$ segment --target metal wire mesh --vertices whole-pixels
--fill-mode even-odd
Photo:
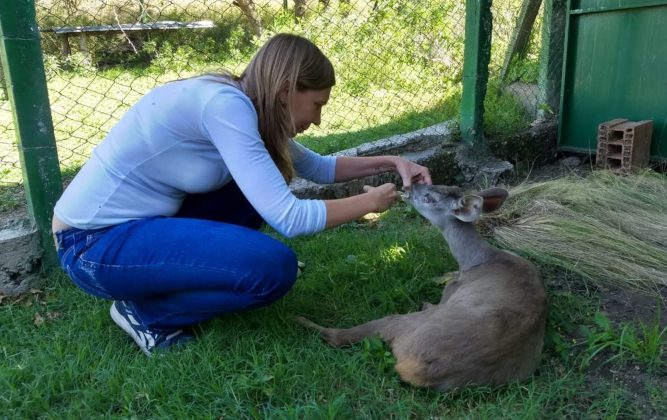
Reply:
[[[323,117],[323,124],[299,140],[325,154],[377,139],[429,126],[456,117],[460,100],[465,25],[465,3],[458,0],[293,0],[36,0],[37,17],[42,36],[42,46],[59,159],[66,178],[76,171],[123,113],[151,88],[171,80],[222,69],[240,72],[251,56],[264,41],[277,32],[299,33],[311,39],[330,57],[337,71],[337,83]],[[506,98],[508,83],[500,83],[498,77],[522,1],[509,0],[493,4],[494,25],[491,70],[489,97]],[[0,188],[22,182],[10,107],[5,94],[0,92]],[[510,76],[524,83],[535,83],[538,58],[540,29],[533,29],[528,52]],[[523,99],[510,99],[516,106],[511,117],[525,126],[534,115],[522,110],[522,101],[536,103],[532,89]],[[504,105],[498,110],[487,109],[486,118],[493,121],[494,112],[508,112]],[[199,22],[201,28],[175,28],[185,22]],[[98,27],[85,33],[81,27]]]
[[[509,126],[514,130],[524,127],[536,118],[538,109],[538,80],[540,61],[540,50],[542,34],[542,24],[543,6],[541,1],[517,0],[494,2],[492,7],[493,19],[493,29],[491,55],[491,60],[489,66],[490,80],[485,103],[495,112],[485,114],[485,131],[487,135],[502,133]],[[525,16],[525,8],[533,8],[532,18]],[[522,27],[525,33],[521,34]],[[491,107],[490,104],[499,104]]]

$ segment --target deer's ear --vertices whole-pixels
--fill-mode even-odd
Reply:
[[[481,197],[474,195],[469,195],[464,197],[464,205],[458,209],[453,212],[455,217],[464,222],[470,223],[476,221],[480,218],[482,211],[483,200]]]
[[[483,206],[482,208],[484,213],[492,212],[499,209],[503,204],[509,195],[508,191],[502,188],[494,187],[480,192],[479,191],[478,195],[483,198]]]

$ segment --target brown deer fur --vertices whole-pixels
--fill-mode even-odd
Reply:
[[[413,185],[407,199],[417,211],[442,231],[459,266],[458,278],[448,283],[443,292],[441,301],[419,312],[384,317],[355,327],[343,329],[322,327],[302,317],[296,318],[300,323],[320,331],[323,338],[332,346],[350,345],[377,334],[390,345],[397,362],[395,368],[402,379],[410,384],[444,390],[458,389],[469,384],[498,385],[528,378],[537,367],[542,351],[545,327],[546,296],[541,277],[535,266],[523,258],[495,248],[481,238],[472,225],[482,213],[498,209],[508,196],[507,190],[494,188],[466,197],[458,187]]]

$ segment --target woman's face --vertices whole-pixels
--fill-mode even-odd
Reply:
[[[319,125],[321,121],[321,115],[322,107],[327,104],[331,92],[331,88],[316,90],[295,91],[291,102],[292,116],[296,132],[291,135],[293,136],[303,132],[309,128],[311,124]]]

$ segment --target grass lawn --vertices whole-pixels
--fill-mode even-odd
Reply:
[[[442,288],[432,279],[456,267],[439,232],[404,204],[397,205],[375,221],[350,223],[317,235],[287,241],[308,266],[294,288],[283,300],[263,309],[227,316],[201,326],[198,340],[186,348],[148,359],[110,319],[108,302],[93,298],[78,290],[62,273],[47,276],[42,287],[19,300],[5,297],[0,306],[0,411],[5,418],[80,418],[95,417],[136,418],[558,418],[660,418],[667,410],[667,374],[663,356],[666,336],[657,330],[635,336],[641,343],[657,342],[658,350],[643,358],[641,353],[623,350],[621,327],[604,316],[607,292],[564,272],[543,268],[550,301],[547,342],[541,367],[531,380],[497,389],[472,387],[457,393],[440,394],[402,384],[393,370],[393,359],[387,347],[375,338],[345,349],[330,349],[317,335],[294,322],[294,315],[303,315],[325,325],[346,326],[388,314],[418,310],[422,301],[437,302]]]

